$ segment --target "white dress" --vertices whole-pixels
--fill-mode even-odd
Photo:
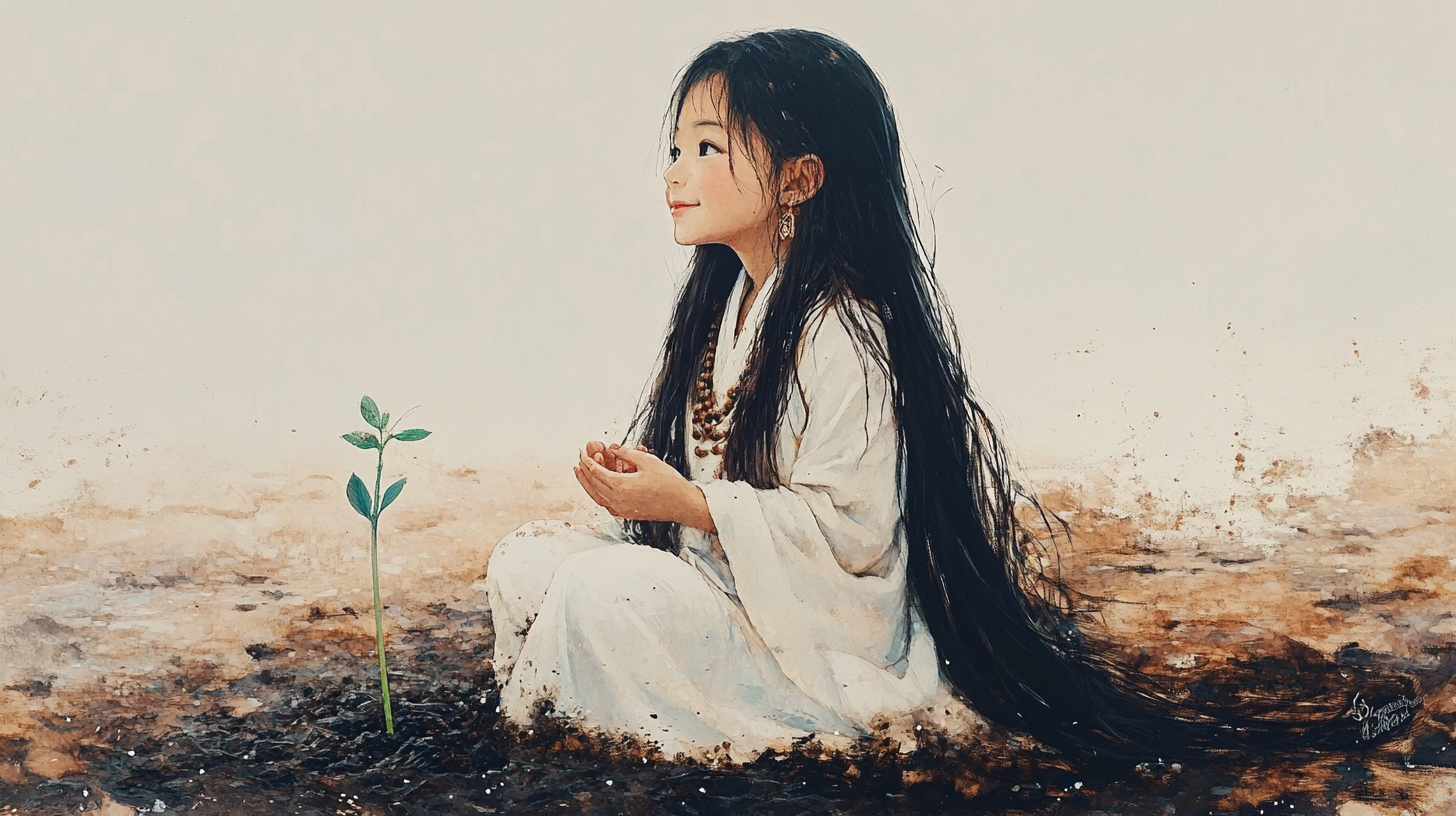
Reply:
[[[685,527],[680,555],[625,543],[616,527],[583,528],[558,521],[529,522],[503,539],[491,554],[486,579],[496,635],[494,662],[506,715],[524,724],[541,698],[585,725],[636,735],[659,743],[664,754],[699,756],[723,746],[734,760],[743,761],[809,733],[857,735],[877,716],[908,711],[944,697],[933,640],[909,598],[897,486],[896,432],[886,379],[873,362],[862,358],[833,310],[810,323],[797,367],[802,398],[791,399],[778,438],[778,462],[786,484],[771,491],[713,477],[721,456],[687,457],[718,531],[715,536]],[[721,321],[714,376],[720,404],[741,372],[777,275],[754,302],[736,339],[731,318]],[[741,273],[725,312],[736,316],[748,276]]]

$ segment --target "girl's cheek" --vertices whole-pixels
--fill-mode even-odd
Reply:
[[[732,180],[725,171],[721,172],[714,170],[709,170],[699,178],[698,185],[703,194],[716,198],[721,198],[725,190],[732,188]]]

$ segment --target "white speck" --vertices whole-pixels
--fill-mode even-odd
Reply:
[[[706,793],[706,792],[705,788],[701,787],[699,789],[700,794],[701,793]]]
[[[922,726],[917,724],[915,727],[915,730],[918,731],[922,730]]]
[[[611,786],[613,785],[613,781],[611,780],[607,780],[606,783],[607,786]]]
[[[1083,783],[1079,781],[1079,782],[1074,783],[1074,789],[1080,790],[1083,786]]]
[[[834,733],[836,736],[840,736],[840,732],[836,730]]]
[[[199,769],[198,773],[200,774],[198,775],[204,775],[205,773],[205,769]]]
[[[135,756],[135,751],[133,750],[128,750],[127,753],[128,756]]]
[[[410,782],[410,780],[408,779],[404,779],[403,782],[405,784],[409,784]]]
[[[65,720],[65,721],[69,723],[73,720],[69,717],[66,717]]]
[[[83,789],[83,797],[89,797],[89,789]]]
[[[1338,568],[1334,571],[1341,574],[1348,573],[1348,569],[1344,568]]]
[[[155,799],[151,810],[156,813],[165,812],[167,807],[163,801],[159,799]]]

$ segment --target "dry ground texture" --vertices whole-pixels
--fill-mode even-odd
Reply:
[[[470,470],[412,473],[409,492],[383,522],[381,557],[399,735],[380,735],[365,524],[347,508],[339,474],[260,473],[171,504],[161,492],[130,502],[88,496],[46,515],[0,521],[0,813],[167,812],[353,814],[414,813],[800,813],[1411,814],[1456,814],[1456,686],[1456,442],[1446,435],[1416,440],[1374,431],[1355,448],[1351,484],[1342,495],[1303,495],[1289,463],[1270,463],[1231,508],[1173,508],[1148,498],[1132,512],[1112,510],[1110,479],[1080,478],[1041,486],[1047,505],[1069,522],[1076,539],[1062,554],[1061,575],[1080,591],[1108,598],[1096,624],[1140,670],[1186,684],[1216,676],[1247,688],[1304,683],[1301,666],[1350,673],[1391,666],[1416,677],[1425,705],[1405,736],[1370,755],[1316,754],[1206,767],[1156,764],[1086,775],[1025,739],[993,729],[946,733],[907,717],[852,745],[810,741],[747,766],[662,758],[649,748],[587,734],[548,719],[525,735],[500,723],[488,659],[492,636],[483,579],[492,543],[528,518],[591,518],[575,487],[554,476],[510,478]]]

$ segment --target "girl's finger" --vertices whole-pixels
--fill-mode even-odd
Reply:
[[[600,485],[596,484],[582,468],[573,468],[579,483],[591,499],[598,505],[612,511],[612,501],[603,491]]]
[[[627,462],[635,467],[639,471],[657,461],[656,457],[645,451],[622,448],[615,452],[618,458]]]
[[[622,518],[622,512],[617,508],[617,503],[609,491],[600,484],[594,481],[590,472],[582,468],[574,468],[580,484],[596,504],[605,509],[615,517]]]
[[[595,492],[597,488],[592,469],[596,463],[589,457],[582,455],[575,469],[584,486],[588,488],[590,492]]]
[[[580,462],[580,466],[588,475],[592,475],[596,473],[598,469],[606,470],[597,460],[595,456],[588,456],[583,454],[579,456]]]
[[[624,474],[617,472],[590,458],[583,458],[589,474],[603,484],[616,485],[618,481]],[[626,449],[619,449],[616,458],[618,462],[629,461],[621,455]]]
[[[601,504],[601,502],[594,491],[593,486],[588,483],[579,467],[572,468],[576,479],[583,489],[594,502]]]
[[[615,487],[608,477],[615,475],[590,458],[582,456],[580,467],[583,477],[589,481],[600,495],[606,496]]]

